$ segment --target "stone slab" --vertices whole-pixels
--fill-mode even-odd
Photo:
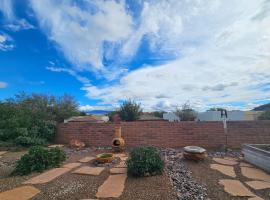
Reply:
[[[0,151],[0,155],[2,155],[8,152],[6,151]]]
[[[84,166],[72,172],[73,173],[77,174],[90,175],[94,175],[96,176],[100,174],[105,168],[103,167],[96,167]]]
[[[257,196],[256,197],[252,197],[247,200],[265,200]]]
[[[244,176],[248,178],[256,180],[260,180],[270,182],[270,175],[269,175],[262,170],[255,168],[245,167],[241,167],[241,172],[243,175]]]
[[[49,145],[48,148],[57,148],[55,147],[61,148],[65,146],[62,144],[55,144],[53,145]]]
[[[74,162],[76,163],[68,163],[62,166],[64,168],[74,169],[75,168],[81,166],[81,163]]]
[[[25,184],[40,184],[49,182],[62,175],[71,170],[72,169],[66,168],[56,168],[52,169],[39,175],[28,180],[22,183]]]
[[[237,158],[231,157],[226,156],[226,157],[223,158],[226,160],[236,161],[237,163],[238,159]]]
[[[249,181],[245,182],[245,183],[254,189],[257,190],[270,188],[270,182],[260,181]]]
[[[242,167],[254,167],[254,166],[250,164],[245,162],[241,162],[239,166]]]
[[[211,163],[210,168],[218,171],[225,175],[235,178],[236,176],[236,174],[234,168],[231,166],[222,165],[218,164],[212,164]]]
[[[125,161],[120,161],[120,163],[119,164],[114,167],[116,168],[126,168],[127,167]]]
[[[20,187],[10,190],[0,193],[0,199],[3,200],[27,200],[33,197],[41,191],[32,186],[23,186],[21,187]]]
[[[96,158],[91,156],[90,156],[86,156],[88,157],[85,157],[79,160],[79,162],[86,163],[91,161]]]
[[[235,165],[239,163],[233,160],[224,159],[220,158],[213,158],[214,161],[220,164],[227,165]]]
[[[223,186],[224,186],[225,193],[226,192],[233,196],[250,197],[255,197],[256,195],[254,194],[247,188],[238,180],[222,179],[223,180],[219,180],[219,184]]]
[[[97,198],[116,198],[120,197],[124,190],[126,178],[127,178],[127,174],[119,174],[117,175],[110,175],[106,181],[98,188],[98,191],[96,195]]]
[[[127,173],[127,168],[111,168],[110,171],[111,174],[123,174]]]

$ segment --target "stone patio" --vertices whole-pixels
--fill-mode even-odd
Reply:
[[[241,171],[243,175],[244,176],[250,179],[258,180],[267,181],[265,182],[270,182],[270,175],[269,175],[262,170],[255,168],[245,167],[241,167]]]
[[[222,179],[224,180],[219,180],[219,184],[223,186],[224,186],[224,190],[233,196],[251,197],[252,197],[256,196],[249,190],[238,180]]]
[[[79,160],[79,162],[84,163],[86,163],[91,161],[96,158],[91,156],[86,156],[88,157],[85,157]]]
[[[234,169],[232,166],[229,166],[217,164],[212,164],[211,163],[210,168],[218,171],[225,175],[235,178],[236,176]]]

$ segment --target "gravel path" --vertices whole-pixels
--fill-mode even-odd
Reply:
[[[173,186],[177,192],[177,200],[203,200],[208,199],[206,186],[198,183],[192,176],[192,172],[188,170],[184,164],[183,160],[182,162],[181,150],[169,149],[163,150],[163,152],[166,162],[166,169],[169,176],[171,180]]]

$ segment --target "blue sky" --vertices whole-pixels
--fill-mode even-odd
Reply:
[[[112,109],[116,107],[124,100],[130,98],[140,102],[145,110],[171,110],[187,101],[197,110],[204,110],[214,106],[221,106],[230,109],[241,109],[245,110],[270,101],[270,0],[218,0],[206,1],[196,0],[192,1],[184,0],[75,0],[0,0],[0,99],[8,98],[20,91],[46,93],[57,95],[68,93],[76,97],[82,110],[105,109]]]

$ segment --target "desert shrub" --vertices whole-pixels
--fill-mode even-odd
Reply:
[[[142,147],[134,149],[130,154],[130,158],[127,161],[127,163],[128,173],[134,176],[138,177],[161,174],[163,170],[164,166],[164,163],[160,155],[160,153],[156,148],[150,147]]]
[[[257,118],[260,120],[270,120],[270,110],[265,110],[267,111],[263,111],[263,113]]]
[[[66,155],[65,155],[64,151],[59,148],[46,149],[46,148],[39,146],[33,146],[35,147],[31,147],[28,153],[21,157],[21,159],[17,162],[16,167],[13,173],[15,175],[25,175],[29,174],[34,171],[42,172],[43,171],[50,168],[58,166],[66,159]]]
[[[123,121],[134,121],[138,120],[141,114],[142,114],[142,110],[140,104],[137,104],[135,101],[129,100],[127,101],[126,101],[122,104],[118,113],[120,117]]]
[[[20,136],[16,138],[15,141],[14,141],[17,146],[22,146],[27,147],[37,145],[42,145],[42,146],[46,144],[47,144],[46,140],[41,138],[33,138],[26,136]]]
[[[181,108],[177,108],[175,112],[173,113],[179,117],[181,121],[194,121],[196,119],[197,115],[196,111],[193,109],[192,108],[188,102],[184,104],[183,104]]]

